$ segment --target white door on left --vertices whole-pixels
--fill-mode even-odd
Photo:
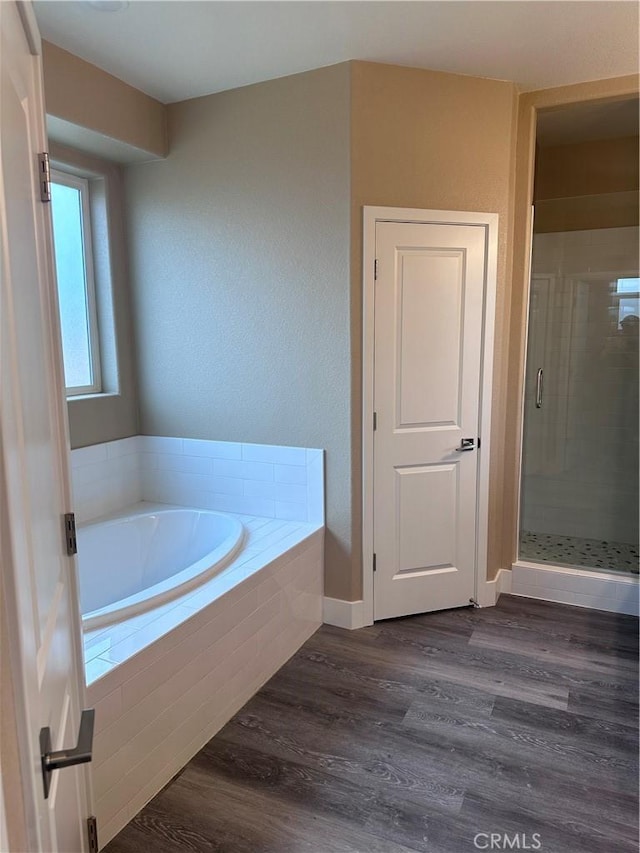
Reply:
[[[49,210],[40,200],[38,153],[47,150],[39,37],[30,5],[0,1],[0,284],[0,552],[15,692],[18,743],[23,779],[3,781],[21,785],[29,850],[51,853],[76,853],[87,849],[85,825],[89,812],[89,786],[87,764],[53,771],[48,799],[44,794],[40,752],[40,730],[50,727],[53,751],[75,746],[84,696],[80,625],[73,558],[67,556],[64,540],[64,514],[70,510],[67,428]]]

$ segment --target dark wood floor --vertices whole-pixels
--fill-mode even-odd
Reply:
[[[355,632],[323,626],[305,645],[106,849],[110,853],[180,853],[184,851],[350,853],[462,853],[490,848],[487,833],[507,834],[511,845],[519,832],[518,846],[492,849],[539,849],[548,853],[638,853],[638,619],[503,595],[495,609],[463,609],[384,622]]]

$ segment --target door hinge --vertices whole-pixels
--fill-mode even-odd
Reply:
[[[373,430],[376,431],[377,429],[377,412],[374,411],[373,414]]]
[[[66,550],[68,555],[73,555],[77,554],[77,542],[75,517],[74,513],[65,513],[64,518],[65,534]]]
[[[99,853],[99,848],[97,830],[97,820],[95,816],[90,816],[87,820],[87,828],[89,848],[89,853]]]
[[[373,555],[373,572],[376,572],[377,570],[377,557],[375,553]]]
[[[49,154],[45,152],[38,155],[39,169],[40,199],[43,203],[51,202],[51,187],[50,164]]]
[[[378,261],[376,258],[374,261],[374,280],[377,280],[378,276]]]

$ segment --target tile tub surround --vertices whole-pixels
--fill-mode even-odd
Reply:
[[[125,506],[142,501],[201,507],[230,513],[324,524],[324,450],[152,436],[134,436],[125,439],[71,451],[72,478],[77,521],[83,522],[117,511]]]
[[[288,659],[321,624],[324,557],[324,454],[322,450],[147,436],[135,437],[71,451],[71,463],[76,517],[80,523],[104,516],[114,517],[142,507],[193,506],[231,513],[242,520],[247,532],[246,546],[218,576],[164,605],[109,627],[85,633],[84,644],[89,704],[96,708],[93,774],[95,802],[101,844],[107,843]]]
[[[243,516],[242,520],[248,531],[247,547],[221,574],[163,607],[108,628],[88,633],[85,639],[88,680],[88,701],[96,710],[93,771],[94,799],[101,844],[107,843],[186,763],[289,658],[322,623],[323,528],[316,524]]]

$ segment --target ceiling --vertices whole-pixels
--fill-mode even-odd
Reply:
[[[132,0],[117,12],[100,11],[84,0],[40,0],[34,4],[43,38],[89,61],[165,103],[174,102],[353,59],[368,60],[515,81],[524,91],[633,73],[638,70],[638,5],[634,2],[563,0],[510,2],[406,0],[334,2],[319,0],[312,2],[245,2]]]

